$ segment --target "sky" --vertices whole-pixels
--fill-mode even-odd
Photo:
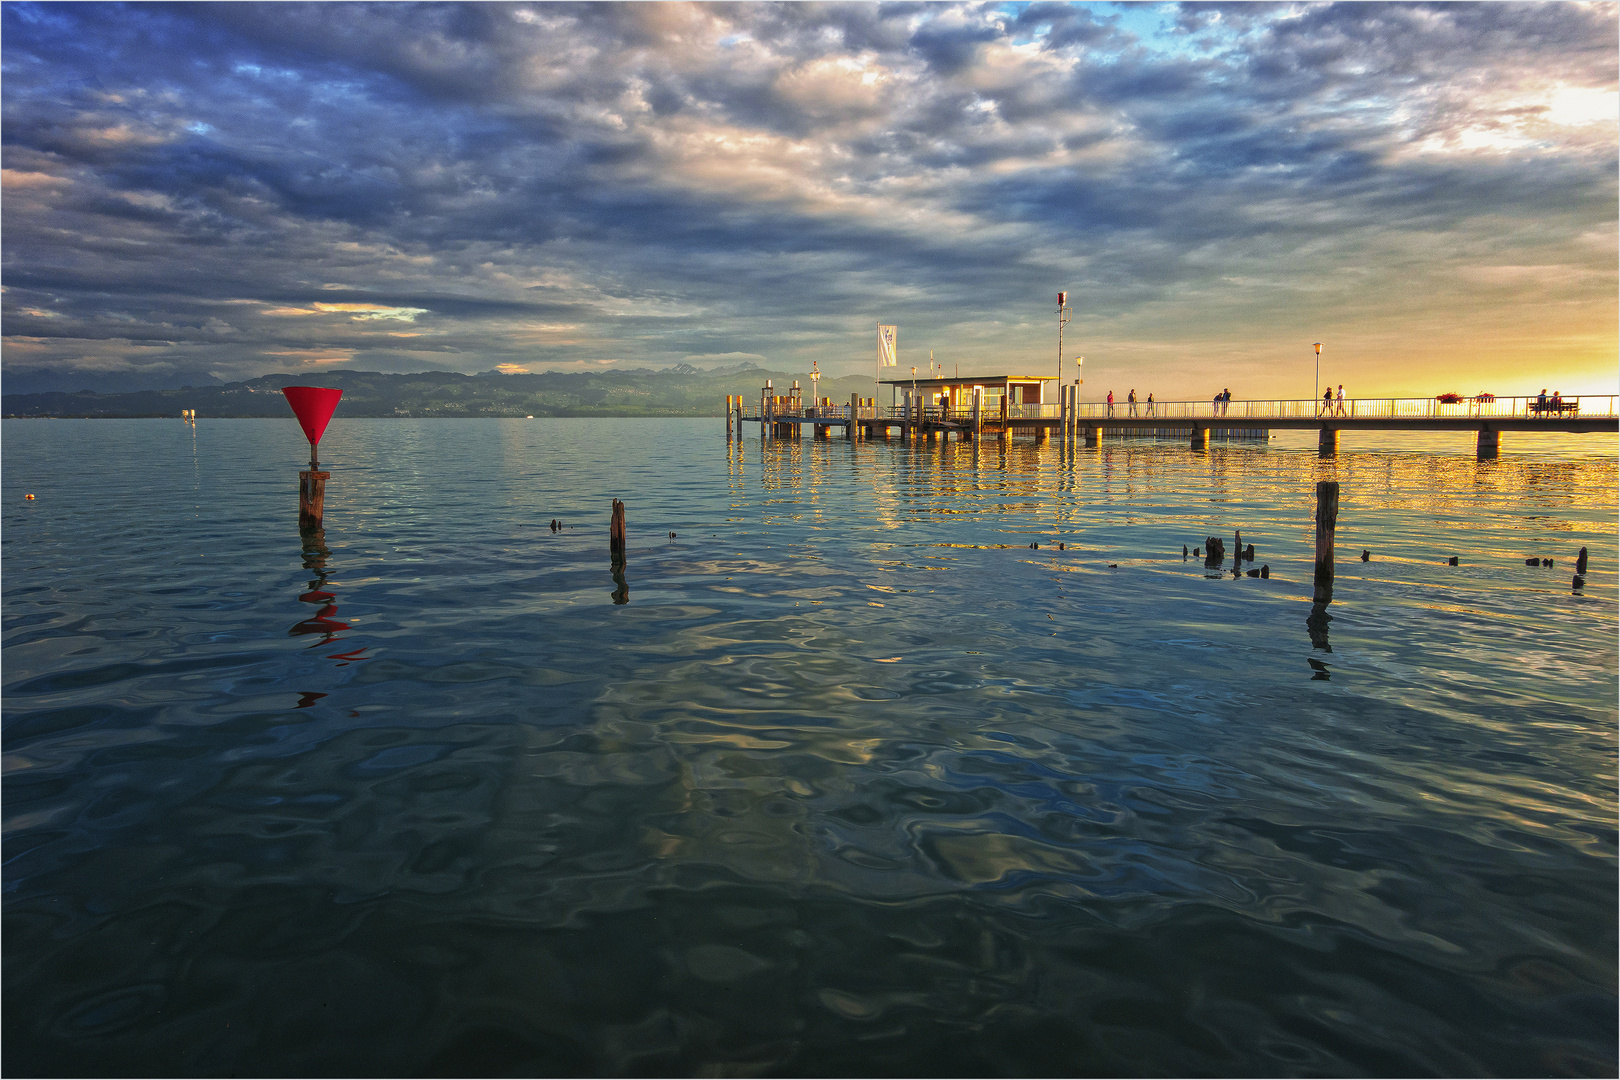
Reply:
[[[902,371],[933,356],[949,371],[1058,373],[1057,291],[1069,293],[1063,378],[1084,372],[1086,399],[1133,389],[1163,400],[1317,395],[1313,342],[1323,342],[1320,378],[1356,396],[1616,392],[1619,126],[1617,4],[1035,4],[0,4],[3,268],[0,272],[0,368],[6,390],[125,388],[328,368],[471,373],[755,364],[783,371],[872,372],[876,323],[897,324]]]

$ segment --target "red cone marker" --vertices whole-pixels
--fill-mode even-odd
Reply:
[[[343,393],[341,389],[304,386],[289,386],[282,389],[310,444],[311,450],[311,469],[318,469],[317,446]]]

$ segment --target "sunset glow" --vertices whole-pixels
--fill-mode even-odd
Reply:
[[[1322,373],[1366,395],[1617,390],[1617,7],[1613,4],[1357,5],[798,5],[117,7],[20,3],[5,5],[5,374],[9,392],[90,385],[105,371],[160,383],[255,377],[315,354],[382,371],[712,366],[742,355],[782,371],[864,372],[873,324],[899,323],[904,344],[964,367],[1046,369],[1055,362],[1050,297],[1067,288],[1075,317],[1065,340],[1087,356],[1087,396],[1133,384],[1169,397],[1313,395],[1310,341],[1329,340]]]

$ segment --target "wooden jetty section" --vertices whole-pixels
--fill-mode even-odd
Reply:
[[[1620,432],[1619,400],[1613,395],[1584,395],[1551,402],[1535,397],[1483,397],[1452,402],[1426,398],[1353,399],[1325,406],[1321,400],[1261,400],[1220,402],[1080,402],[1076,384],[1060,384],[1055,376],[1003,374],[884,380],[894,400],[885,406],[856,394],[849,403],[805,401],[797,381],[782,394],[767,383],[757,409],[744,405],[741,396],[727,399],[727,431],[740,439],[743,423],[758,422],[767,438],[797,438],[808,425],[814,438],[826,439],[835,431],[847,438],[957,439],[1032,437],[1043,444],[1055,436],[1064,442],[1096,446],[1104,434],[1184,438],[1193,449],[1207,448],[1212,437],[1230,439],[1267,438],[1273,430],[1316,430],[1323,455],[1337,452],[1340,431],[1467,431],[1476,433],[1479,458],[1497,456],[1503,432],[1529,431],[1579,433]]]

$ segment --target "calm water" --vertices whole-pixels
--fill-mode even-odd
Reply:
[[[5,421],[3,495],[6,874],[4,1068],[10,1075],[439,1074],[1397,1074],[1613,1075],[1616,1068],[1616,447],[1610,437],[1507,436],[1501,460],[1477,464],[1466,437],[1357,439],[1329,462],[1298,438],[1210,449],[1124,440],[1068,457],[1059,447],[758,442],[729,453],[718,421],[343,420],[322,444],[331,471],[324,542],[301,543],[295,513],[301,439],[292,421]],[[1342,482],[1335,603],[1308,627],[1314,482]],[[1273,576],[1236,579],[1180,552],[1237,526]],[[627,501],[631,552],[622,583],[610,576],[605,537],[611,497]],[[1583,589],[1571,589],[1575,550],[1593,552]]]

